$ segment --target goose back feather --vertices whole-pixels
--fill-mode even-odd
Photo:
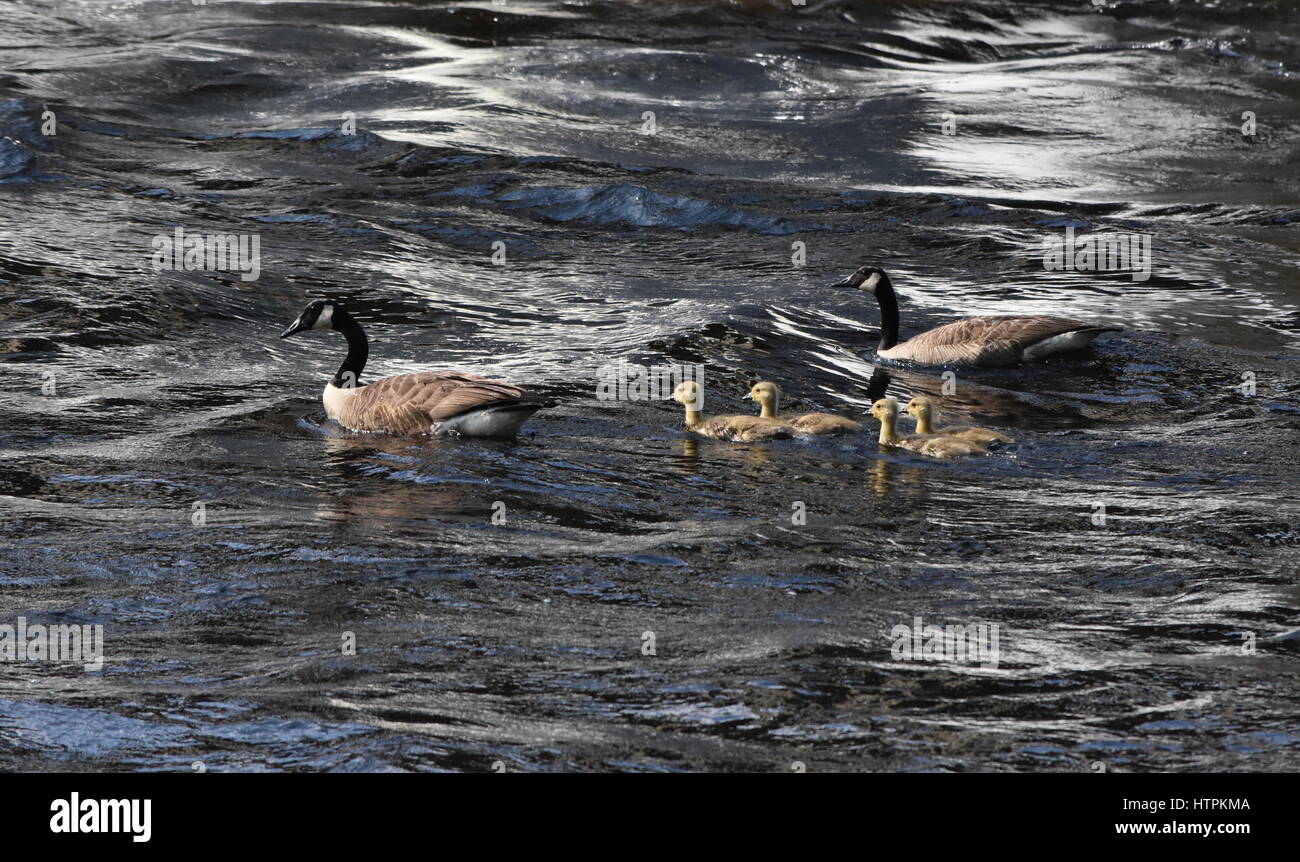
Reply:
[[[1084,347],[1103,332],[1118,331],[1118,327],[1103,327],[1054,316],[983,316],[967,318],[923,332],[900,344],[877,351],[885,359],[908,360],[930,365],[1004,366]]]
[[[496,423],[486,422],[487,416],[479,417],[489,430],[497,424],[503,432],[519,425],[543,405],[539,402],[524,401],[525,391],[518,386],[468,373],[451,370],[435,370],[385,378],[363,386],[349,388],[328,384],[323,397],[327,415],[353,431],[382,431],[395,434],[442,433],[467,430],[469,414],[489,410],[497,419]],[[509,434],[476,434],[475,436],[509,436]]]
[[[769,440],[788,439],[796,435],[797,429],[787,423],[745,415],[728,415],[707,418],[693,425],[687,424],[689,430],[714,439],[736,442],[759,442]]]
[[[859,432],[863,430],[862,424],[850,419],[832,414],[818,413],[809,413],[791,417],[785,417],[787,421],[802,433],[820,436]]]

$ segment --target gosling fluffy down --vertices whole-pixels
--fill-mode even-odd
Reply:
[[[761,409],[760,418],[788,423],[796,428],[801,434],[812,435],[830,435],[859,432],[863,430],[861,423],[836,415],[816,412],[789,416],[779,416],[777,412],[782,394],[782,390],[776,383],[769,381],[760,381],[754,385],[747,397],[759,403]]]
[[[1008,444],[1016,442],[1010,436],[993,430],[974,426],[962,425],[946,426],[935,430],[931,424],[933,416],[933,402],[927,396],[914,396],[908,403],[906,410],[909,415],[916,419],[916,434],[927,435],[935,434],[960,438],[984,447],[1000,444]]]
[[[898,402],[893,398],[883,398],[872,404],[871,414],[881,422],[879,441],[881,445],[901,448],[934,458],[955,458],[970,455],[979,455],[986,454],[986,450],[975,443],[955,437],[936,435],[899,435],[896,429]]]
[[[733,415],[710,417],[702,416],[703,387],[695,381],[683,381],[674,389],[673,399],[686,407],[685,425],[688,430],[713,439],[735,442],[756,442],[791,438],[799,431],[788,423],[747,415]]]

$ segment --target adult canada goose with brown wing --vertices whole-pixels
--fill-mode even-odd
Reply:
[[[505,438],[514,437],[522,424],[541,408],[550,405],[510,383],[452,370],[434,370],[384,378],[368,384],[359,382],[369,355],[368,341],[360,325],[338,301],[318,300],[311,302],[282,334],[281,339],[311,329],[333,329],[342,333],[348,343],[348,354],[321,396],[327,415],[351,430],[407,435],[426,434]]]
[[[968,366],[1005,366],[1027,361],[1037,361],[1052,355],[1082,349],[1103,332],[1121,331],[1120,327],[1094,324],[1045,315],[968,317],[921,333],[902,343],[898,342],[899,314],[897,297],[887,274],[878,268],[864,266],[833,286],[839,288],[857,288],[872,294],[876,299],[881,315],[881,338],[876,352],[879,357],[892,360],[908,360],[927,365]]]

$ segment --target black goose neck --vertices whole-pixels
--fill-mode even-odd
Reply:
[[[367,362],[369,350],[368,341],[361,326],[344,309],[336,308],[332,317],[333,328],[342,333],[348,342],[348,353],[331,382],[335,386],[347,388],[360,386],[360,378]]]
[[[874,293],[881,315],[881,339],[877,350],[889,349],[898,343],[899,313],[897,298],[888,276],[881,271],[879,281],[875,289]]]

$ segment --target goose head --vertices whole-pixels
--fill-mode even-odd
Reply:
[[[778,410],[781,393],[781,389],[776,383],[769,381],[760,381],[753,386],[746,397],[757,402],[763,408],[765,413],[769,410],[774,413]]]
[[[876,267],[864,266],[859,268],[843,280],[832,285],[835,288],[857,288],[874,294],[878,285],[882,283],[888,284],[888,277],[882,269]]]
[[[879,442],[883,445],[896,445],[898,437],[896,429],[896,422],[898,410],[898,403],[893,397],[886,397],[873,402],[870,413],[880,422]]]
[[[702,408],[703,390],[702,386],[696,381],[682,381],[675,387],[672,399],[684,405],[690,410],[698,411]]]
[[[331,300],[315,300],[309,304],[290,326],[281,333],[280,338],[287,338],[299,332],[312,329],[332,329],[337,328],[335,324],[335,313],[343,311],[341,305]]]
[[[928,397],[919,395],[914,397],[907,403],[906,412],[920,421],[927,424],[931,416],[933,406],[931,401]]]
[[[886,397],[878,400],[874,402],[871,408],[871,415],[884,424],[892,425],[896,418],[898,413],[898,402],[893,397]]]

